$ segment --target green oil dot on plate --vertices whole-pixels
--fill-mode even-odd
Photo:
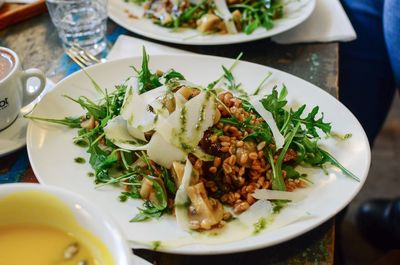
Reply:
[[[73,159],[75,160],[74,161],[77,163],[82,164],[86,162],[87,161],[83,158],[81,157],[77,157]]]
[[[78,141],[74,141],[75,145],[76,145],[83,148],[88,146],[88,145],[87,141],[83,140],[76,140]]]

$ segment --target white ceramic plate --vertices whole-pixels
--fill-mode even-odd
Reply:
[[[274,21],[274,27],[270,30],[259,28],[251,34],[247,36],[245,33],[220,35],[218,34],[202,35],[196,30],[180,30],[175,32],[170,29],[161,27],[154,24],[151,20],[142,18],[143,8],[132,3],[127,3],[123,0],[109,0],[108,12],[109,17],[117,23],[130,31],[141,35],[147,37],[158,40],[172,43],[192,45],[217,45],[237,43],[252,41],[265,38],[270,37],[288,30],[300,24],[310,16],[315,7],[316,0],[298,0],[294,1],[288,0],[292,5],[287,9],[284,18]],[[131,13],[141,19],[134,19],[130,17]]]
[[[54,86],[54,83],[50,79],[46,79],[46,86],[43,92],[33,102],[22,108],[19,115],[15,121],[8,127],[0,132],[0,157],[4,156],[17,150],[26,145],[26,133],[28,122],[23,116],[31,111],[36,103],[42,98],[44,94],[51,90]],[[34,87],[38,85],[38,80],[32,78],[28,80],[28,86],[34,86]]]
[[[130,200],[124,203],[118,202],[119,189],[112,187],[95,189],[92,177],[87,177],[87,173],[92,171],[89,164],[78,164],[73,161],[75,157],[89,158],[85,150],[73,144],[72,140],[77,131],[65,127],[37,122],[31,122],[28,127],[27,140],[28,151],[33,170],[41,183],[54,185],[77,192],[99,206],[113,216],[134,248],[152,248],[142,243],[152,241],[170,242],[161,251],[189,254],[209,254],[228,253],[255,249],[273,245],[290,239],[311,230],[334,215],[349,203],[361,188],[367,175],[370,163],[370,148],[365,134],[356,118],[339,102],[321,89],[292,75],[264,66],[246,62],[240,62],[233,72],[239,82],[249,89],[255,89],[269,70],[273,73],[265,88],[268,92],[274,84],[286,83],[289,93],[288,98],[290,106],[306,103],[310,108],[318,104],[324,113],[326,120],[331,121],[335,132],[340,133],[352,133],[354,136],[345,141],[338,142],[333,139],[325,139],[320,142],[347,168],[360,177],[361,181],[357,182],[344,176],[338,170],[330,169],[327,176],[320,170],[309,170],[310,178],[314,184],[307,188],[308,196],[296,205],[295,211],[311,217],[274,230],[267,230],[262,233],[234,242],[213,245],[196,243],[192,237],[180,229],[172,216],[141,223],[129,223],[130,219],[137,214],[137,207],[142,205],[141,200]],[[97,95],[87,77],[81,72],[77,72],[60,82],[52,92],[47,94],[34,111],[35,116],[54,118],[82,115],[84,111],[77,105],[61,96],[66,94],[76,98],[83,95],[95,99]],[[217,57],[192,55],[150,56],[150,68],[155,69],[167,69],[172,68],[184,74],[187,79],[195,83],[207,85],[221,74],[221,65],[230,66],[234,60]],[[104,88],[111,89],[115,84],[119,84],[134,73],[130,66],[140,67],[141,58],[128,58],[90,67],[86,70]],[[182,246],[174,245],[183,236],[187,245]],[[293,209],[283,209],[282,214]]]

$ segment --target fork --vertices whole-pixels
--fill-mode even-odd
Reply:
[[[72,44],[72,46],[66,50],[66,54],[79,66],[83,68],[102,62],[103,61],[96,58],[96,57],[77,44]]]

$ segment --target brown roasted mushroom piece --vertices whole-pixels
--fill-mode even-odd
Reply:
[[[179,162],[175,161],[172,164],[172,175],[174,179],[176,185],[178,188],[181,184],[184,173],[184,171],[185,165]]]
[[[196,28],[201,32],[209,32],[213,31],[217,29],[219,25],[222,20],[217,16],[213,14],[206,14],[202,16],[197,22],[198,27]]]
[[[181,184],[183,177],[185,168],[185,164],[175,161],[172,163],[172,169],[171,171],[176,185],[178,188]],[[199,173],[197,170],[193,169],[191,178],[190,183],[190,185],[192,185],[196,184],[199,180]]]
[[[166,198],[166,193],[163,182],[160,178],[155,177],[151,177],[152,180],[146,179],[148,178],[143,178],[141,185],[141,187],[140,192],[139,192],[142,199],[149,200],[153,205],[157,205],[161,203],[160,202],[158,198],[157,199],[156,191],[153,185],[153,181],[157,182],[162,188],[165,195],[164,195]]]
[[[218,201],[212,198],[208,198],[203,182],[201,182],[195,185],[187,187],[187,193],[190,199],[191,203],[189,210],[189,218],[191,223],[195,224],[197,229],[207,230],[220,223],[223,218],[224,210],[222,204]]]

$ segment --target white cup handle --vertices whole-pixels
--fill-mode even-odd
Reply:
[[[41,70],[34,68],[33,68],[22,71],[22,75],[21,77],[24,89],[23,92],[23,101],[22,105],[25,106],[32,102],[33,100],[37,98],[44,89],[46,84],[46,78],[44,74]],[[29,90],[27,84],[28,79],[33,77],[37,77],[40,81],[40,85],[37,87],[32,91]]]

